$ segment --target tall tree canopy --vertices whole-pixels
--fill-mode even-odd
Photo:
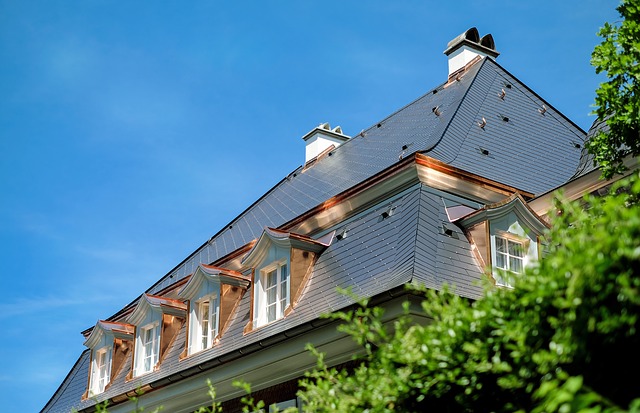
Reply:
[[[591,61],[597,73],[606,73],[607,81],[603,82],[596,91],[595,112],[599,119],[606,121],[608,127],[594,136],[587,144],[588,151],[594,156],[594,161],[601,166],[604,178],[610,178],[615,174],[624,171],[623,159],[629,155],[637,157],[640,152],[640,0],[623,0],[617,9],[623,20],[615,24],[605,23],[598,33],[603,39],[602,43],[594,48]]]

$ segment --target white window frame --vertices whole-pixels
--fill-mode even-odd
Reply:
[[[136,377],[153,371],[159,360],[160,340],[160,322],[154,322],[141,327],[136,342],[137,351],[136,352],[136,364],[135,375]],[[147,334],[150,330],[151,333],[149,341],[145,341]]]
[[[192,331],[190,339],[192,340],[190,344],[191,349],[190,354],[205,350],[213,346],[218,335],[219,331],[219,301],[217,295],[213,294],[204,297],[197,301],[191,314],[193,321],[191,325]],[[206,328],[206,337],[203,333],[203,328]],[[205,305],[207,308],[206,314],[204,314]],[[202,326],[206,321],[206,326]]]
[[[101,348],[94,352],[94,357],[92,361],[92,369],[90,389],[92,394],[95,395],[104,392],[106,386],[110,380],[111,369],[112,349],[109,345],[105,347]]]
[[[262,326],[278,320],[284,317],[285,310],[290,305],[291,287],[290,267],[288,260],[284,259],[273,263],[260,269],[256,289],[254,323],[256,327]],[[275,275],[275,283],[268,285],[270,274]]]
[[[529,244],[529,240],[507,232],[499,231],[491,237],[492,261],[493,273],[496,285],[504,287],[514,288],[508,277],[504,277],[504,271],[515,274],[522,274],[528,263],[529,259],[528,254]],[[512,254],[509,248],[509,244],[516,245],[520,255]],[[512,260],[516,260],[520,262],[520,270],[513,270]],[[498,251],[498,240],[505,242],[505,251]],[[500,257],[503,264],[502,266],[497,265]]]

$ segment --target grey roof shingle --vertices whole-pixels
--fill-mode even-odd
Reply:
[[[461,169],[535,194],[564,183],[571,177],[580,157],[580,150],[575,147],[574,143],[584,144],[585,133],[497,64],[489,60],[485,60],[457,113],[438,146],[431,151],[428,155]],[[485,117],[486,125],[483,129],[477,124]],[[489,155],[481,155],[480,148],[488,149]],[[547,108],[544,114],[540,113],[543,103]],[[504,98],[500,97],[502,89],[506,92]]]
[[[314,267],[314,271],[294,311],[285,318],[247,334],[243,331],[249,319],[251,289],[245,293],[228,327],[215,347],[182,360],[178,359],[185,346],[186,329],[184,325],[169,349],[159,370],[130,381],[124,379],[130,368],[130,357],[112,384],[97,400],[100,400],[134,390],[140,385],[172,377],[198,365],[263,341],[274,335],[319,318],[321,314],[341,309],[353,303],[353,299],[339,293],[336,288],[351,288],[357,296],[371,297],[410,282],[424,284],[431,288],[441,288],[443,281],[461,287],[458,291],[461,295],[476,298],[481,294],[470,283],[482,277],[482,270],[477,266],[470,268],[470,247],[463,234],[453,245],[446,235],[434,233],[446,216],[443,199],[449,196],[419,183],[390,201],[385,201],[353,217],[347,224],[349,234],[341,240],[335,240],[320,256]],[[76,391],[61,391],[59,397],[52,400],[43,412],[69,411],[71,407],[81,409],[95,404],[95,399],[78,402],[87,382],[89,352],[85,352],[78,363],[77,380],[70,375],[69,384],[77,387]],[[438,262],[447,259],[453,266],[466,269],[462,277],[443,276],[437,272]],[[387,211],[390,205],[396,208],[391,216],[383,219],[382,212]]]

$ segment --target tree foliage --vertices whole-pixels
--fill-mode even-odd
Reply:
[[[616,186],[614,195],[604,198],[588,196],[578,203],[563,202],[558,206],[563,213],[555,218],[548,252],[538,265],[516,279],[514,289],[489,289],[482,299],[472,302],[447,291],[441,292],[427,291],[422,307],[434,321],[420,326],[410,322],[407,315],[390,328],[382,324],[380,310],[364,306],[336,316],[347,322],[343,328],[363,347],[364,354],[353,369],[328,368],[319,353],[318,368],[303,381],[300,395],[306,402],[306,410],[316,412],[413,412],[424,411],[447,412],[599,412],[640,411],[640,323],[640,206],[635,201],[640,193],[640,179],[626,183],[626,191]]]
[[[617,25],[606,23],[598,33],[603,39],[602,43],[594,48],[591,61],[597,73],[606,73],[607,81],[603,82],[596,91],[595,112],[599,119],[606,121],[608,127],[598,133],[587,142],[587,148],[594,157],[594,162],[602,167],[603,177],[608,178],[624,170],[623,160],[627,155],[640,156],[640,0],[623,0],[617,9],[622,19]]]

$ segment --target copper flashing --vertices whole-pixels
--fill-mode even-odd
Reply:
[[[466,45],[473,49],[475,49],[492,57],[495,58],[501,54],[495,50],[495,44],[492,35],[488,34],[480,38],[478,31],[474,26],[452,40],[447,44],[447,48],[444,52],[445,55],[449,55],[461,47]]]
[[[416,153],[416,162],[418,165],[425,166],[429,168],[477,185],[481,187],[502,193],[506,195],[510,195],[516,193],[527,199],[532,199],[534,194],[516,188],[466,171],[452,166],[448,164],[420,153]]]
[[[315,215],[326,210],[363,191],[397,174],[412,164],[415,158],[410,156],[405,158],[388,168],[357,184],[350,188],[328,199],[322,203],[293,219],[285,223],[279,227],[283,231],[295,227]]]
[[[444,88],[455,81],[460,81],[465,73],[472,67],[477,63],[481,61],[482,57],[478,55],[462,67],[459,69],[451,73],[448,77],[447,81],[444,86]]]
[[[317,240],[304,235],[273,228],[265,227],[260,237],[253,247],[242,260],[243,265],[249,267],[254,267],[257,263],[261,261],[266,252],[266,250],[270,245],[274,244],[282,247],[299,249],[316,253],[320,253],[332,243],[335,231]]]
[[[157,304],[161,306],[172,307],[180,309],[186,310],[186,306],[183,301],[178,300],[157,295],[148,294],[144,294],[148,300],[152,304]]]
[[[227,277],[234,278],[243,281],[248,281],[248,278],[238,271],[232,270],[217,266],[204,264],[199,265],[204,269],[210,270],[212,271],[219,272],[219,275],[223,275]]]
[[[301,172],[305,172],[306,170],[310,168],[323,158],[325,157],[331,152],[336,149],[336,146],[332,144],[316,156],[312,158],[305,162],[305,164]]]
[[[536,213],[528,204],[521,194],[517,193],[513,193],[511,196],[493,204],[486,205],[480,209],[458,219],[456,222],[465,227],[468,226],[472,226],[479,222],[488,220],[492,218],[491,211],[496,211],[509,204],[513,204],[515,209],[518,206],[528,213],[530,217],[527,221],[531,227],[541,233],[546,229],[550,228],[549,223]]]

